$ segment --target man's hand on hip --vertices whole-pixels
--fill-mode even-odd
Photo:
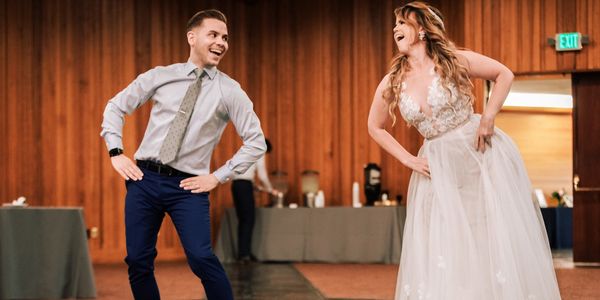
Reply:
[[[216,187],[219,183],[218,179],[212,174],[202,175],[187,178],[181,181],[180,186],[185,190],[191,190],[192,193],[197,193],[208,192]]]
[[[141,170],[133,161],[123,154],[111,157],[111,162],[114,169],[126,180],[130,179],[136,181],[141,180],[143,176],[143,172]]]

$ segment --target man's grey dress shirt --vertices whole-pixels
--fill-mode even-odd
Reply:
[[[243,145],[234,156],[213,173],[222,184],[236,174],[243,173],[265,153],[266,146],[260,122],[253,109],[253,104],[237,82],[213,67],[204,69],[205,77],[202,83],[202,90],[196,103],[176,160],[168,164],[173,168],[196,175],[210,174],[210,162],[212,153],[230,119],[233,123],[238,134],[243,139]],[[108,149],[123,148],[122,135],[125,114],[130,114],[150,99],[154,100],[151,114],[144,137],[134,157],[138,160],[148,160],[159,161],[159,151],[189,86],[196,79],[193,70],[198,67],[189,62],[154,68],[140,75],[126,88],[109,101],[104,112],[101,135],[105,140]]]

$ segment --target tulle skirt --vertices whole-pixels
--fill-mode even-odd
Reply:
[[[396,290],[396,299],[541,299],[545,300],[560,299],[559,291],[543,221],[539,209],[532,201],[532,191],[525,167],[515,143],[503,132],[496,127],[491,146],[484,154],[475,150],[474,141],[480,115],[474,115],[464,124],[431,140],[425,140],[418,156],[427,158],[430,167],[431,179],[414,172],[410,180],[408,195],[408,208],[403,240],[403,246]]]

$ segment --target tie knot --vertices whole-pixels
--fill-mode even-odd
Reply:
[[[199,69],[200,68],[195,68],[193,72],[195,73],[196,77],[196,78],[200,78],[203,75],[204,71]]]

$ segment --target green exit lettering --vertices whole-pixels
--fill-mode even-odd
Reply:
[[[571,51],[578,50],[582,49],[581,38],[581,34],[577,32],[572,33],[562,33],[556,34],[556,39],[555,37],[556,42],[555,47],[556,51]]]

